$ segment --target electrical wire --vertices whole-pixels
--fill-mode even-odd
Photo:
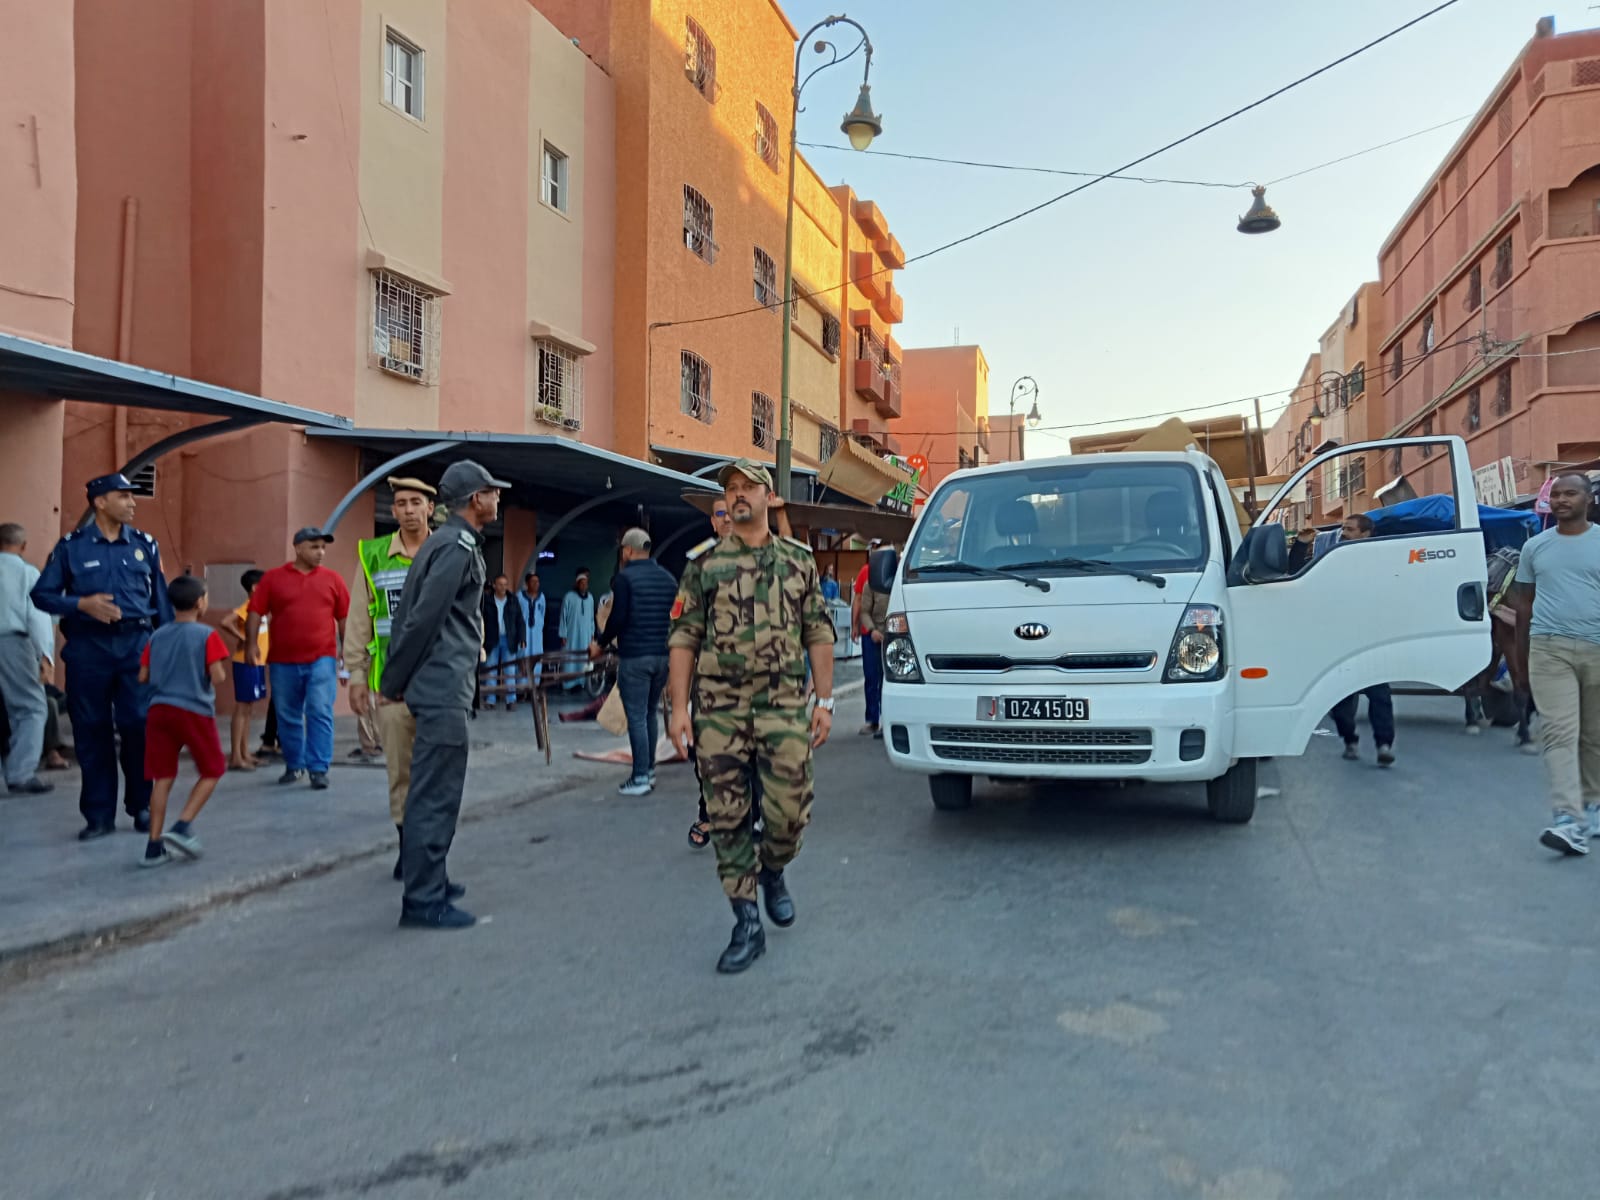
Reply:
[[[856,151],[847,144],[820,143],[800,141],[795,144],[803,148],[838,151],[882,157],[1002,171],[1089,178],[1101,178],[1099,172],[975,160],[883,150]],[[1469,119],[1470,113],[1271,180],[1265,185],[1270,187],[1421,137]],[[1113,174],[1107,178],[1144,184],[1188,186],[1215,189],[1238,190],[1254,187],[1254,180],[1232,183],[1181,178],[1137,176]]]
[[[1443,0],[1432,8],[1357,48],[1235,110],[1204,125],[1160,147],[1052,197],[972,232],[905,259],[904,267],[964,245],[1020,221],[1106,180],[1117,176],[1195,139],[1309,82],[1380,45],[1460,2],[1456,0]],[[650,323],[649,330],[706,323],[770,310],[770,306],[757,305],[739,310],[702,317]],[[862,282],[889,269],[880,268],[836,286],[840,287]],[[798,293],[790,299],[809,298],[834,289],[830,287],[806,293]]]

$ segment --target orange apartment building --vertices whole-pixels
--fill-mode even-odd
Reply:
[[[29,134],[30,153],[0,166],[10,204],[0,237],[0,330],[20,337],[0,345],[0,415],[8,431],[0,510],[31,525],[36,558],[83,512],[82,481],[171,447],[142,470],[139,524],[160,539],[170,565],[210,574],[219,603],[229,599],[240,565],[282,562],[293,530],[350,504],[330,561],[348,572],[356,540],[387,518],[383,491],[359,493],[361,478],[401,451],[425,477],[469,451],[517,483],[490,549],[513,573],[543,554],[561,588],[577,560],[608,577],[617,530],[656,502],[700,523],[678,500],[686,477],[610,452],[626,440],[611,408],[617,191],[612,81],[526,0],[391,0],[302,6],[266,0],[76,0],[75,4],[1,0],[0,94]],[[176,446],[202,415],[235,420],[204,440]]]
[[[741,454],[774,461],[781,403],[781,303],[793,62],[798,32],[774,0],[535,0],[539,7],[613,78],[616,90],[617,238],[615,297],[616,424],[619,450],[689,471]],[[880,453],[892,450],[888,424],[899,414],[899,348],[891,333],[904,311],[892,278],[905,259],[879,208],[845,188],[828,188],[803,157],[797,156],[791,394],[795,471],[814,475],[847,434]],[[808,104],[827,104],[828,86],[837,86],[841,114],[854,96],[846,73],[822,77],[807,94]]]
[[[1380,283],[1363,283],[1319,340],[1319,350],[1308,358],[1293,392],[1267,435],[1266,457],[1273,477],[1286,476],[1322,448],[1359,442],[1383,433],[1374,432],[1369,414],[1376,387],[1372,364],[1378,364],[1383,335],[1387,331]],[[1365,511],[1378,506],[1375,495],[1385,482],[1374,475],[1384,466],[1363,455],[1337,458],[1293,491],[1294,518],[1321,524],[1340,520],[1350,512]]]
[[[903,449],[907,455],[922,454],[928,461],[928,472],[919,482],[921,490],[927,492],[954,471],[992,461],[1009,461],[1012,456],[1004,444],[997,455],[989,417],[989,364],[980,346],[972,345],[908,349],[904,359]]]
[[[1585,462],[1600,456],[1600,29],[1555,36],[1542,29],[1518,56],[1380,250],[1381,283],[1387,319],[1379,373],[1369,372],[1369,390],[1381,390],[1382,402],[1370,421],[1374,435],[1459,434],[1467,439],[1475,468],[1504,464],[1522,494],[1537,490],[1553,464]],[[1443,456],[1420,447],[1386,455],[1383,476],[1405,479],[1418,495],[1445,488]]]

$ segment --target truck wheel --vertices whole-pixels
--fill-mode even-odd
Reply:
[[[929,776],[930,794],[935,807],[942,811],[954,811],[968,809],[972,801],[973,780],[971,776],[952,774],[942,774]]]
[[[1235,762],[1225,774],[1207,783],[1207,797],[1208,809],[1215,820],[1225,823],[1248,823],[1252,818],[1255,810],[1257,793],[1256,759],[1240,759]]]

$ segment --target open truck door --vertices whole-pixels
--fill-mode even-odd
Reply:
[[[1453,691],[1486,666],[1492,651],[1485,600],[1486,563],[1471,465],[1463,439],[1448,436],[1355,444],[1313,458],[1288,479],[1247,535],[1228,572],[1232,627],[1226,631],[1236,683],[1235,756],[1241,758],[1300,755],[1321,719],[1341,699],[1378,683],[1414,681]],[[1282,514],[1304,484],[1334,498],[1347,490],[1338,485],[1356,456],[1391,452],[1401,446],[1413,453],[1426,446],[1448,459],[1456,518],[1453,530],[1341,541],[1292,574],[1288,568],[1287,540],[1298,531],[1282,527]]]

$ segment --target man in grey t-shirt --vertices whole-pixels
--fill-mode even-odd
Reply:
[[[1522,550],[1511,599],[1517,614],[1517,653],[1541,717],[1543,749],[1555,818],[1541,836],[1542,845],[1566,855],[1587,855],[1589,837],[1600,836],[1600,528],[1590,522],[1591,488],[1587,476],[1572,472],[1553,481],[1548,501],[1558,524],[1530,540]]]

